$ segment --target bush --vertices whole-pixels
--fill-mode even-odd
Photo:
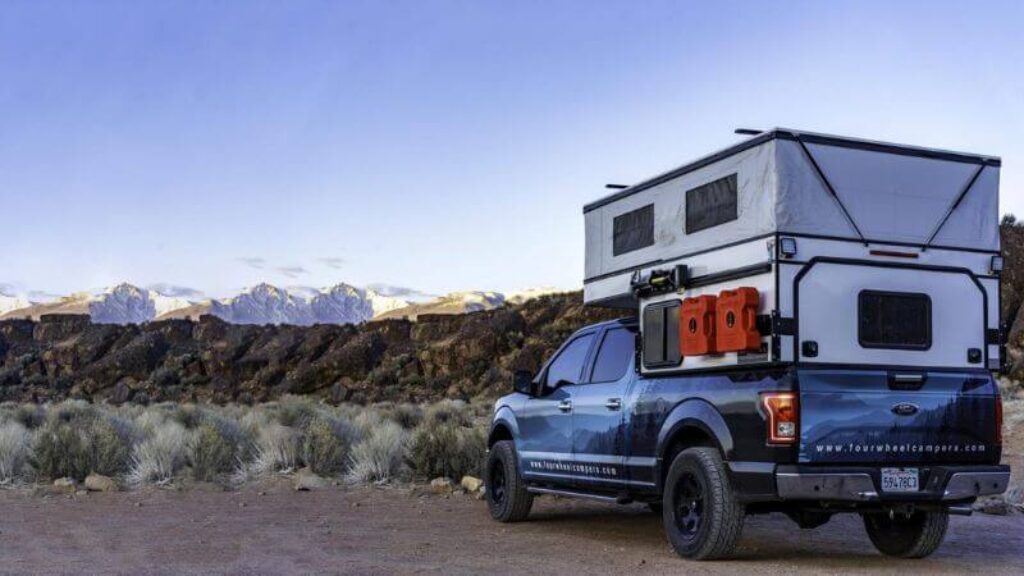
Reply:
[[[425,423],[432,425],[437,425],[449,423],[459,426],[467,427],[472,426],[473,417],[471,412],[467,403],[459,400],[444,400],[430,406],[426,411],[423,419]]]
[[[32,453],[34,467],[41,476],[48,479],[69,477],[81,480],[90,472],[92,453],[88,435],[87,416],[72,409],[58,408],[51,412],[44,423],[36,432],[33,444]]]
[[[222,475],[231,472],[236,464],[237,441],[223,433],[221,429],[210,423],[205,423],[198,426],[190,438],[188,454],[194,480],[202,481],[213,481]]]
[[[41,426],[45,419],[46,414],[41,405],[26,403],[21,404],[5,403],[0,406],[0,424],[11,421],[19,423],[27,429],[32,430]]]
[[[366,438],[353,448],[351,458],[351,468],[348,477],[351,482],[368,482],[381,483],[388,482],[400,475],[403,468],[406,445],[408,433],[396,423],[387,420]]]
[[[311,420],[306,430],[303,443],[303,459],[306,465],[314,472],[319,475],[335,475],[341,472],[344,468],[351,437],[342,420],[334,420],[324,415],[318,415]]]
[[[98,416],[91,420],[86,430],[87,437],[90,445],[89,471],[108,476],[115,476],[123,474],[128,471],[133,441],[133,429],[129,423],[117,417],[105,416]]]
[[[0,485],[10,484],[23,477],[27,470],[30,433],[22,423],[14,421],[10,421],[0,425]]]
[[[257,475],[273,472],[294,470],[297,466],[298,460],[298,450],[301,438],[299,431],[282,425],[276,422],[268,421],[255,431],[254,457],[249,470]]]
[[[479,468],[486,450],[486,438],[482,429],[463,426],[451,421],[441,422],[426,420],[412,435],[409,448],[409,463],[414,472],[422,478],[446,477],[458,479],[465,475],[479,476]]]
[[[169,482],[184,463],[188,441],[188,434],[185,428],[179,423],[169,420],[152,431],[152,435],[146,438],[136,446],[132,458],[132,464],[128,479],[133,484],[151,483],[162,484]]]
[[[402,429],[411,430],[420,424],[423,420],[423,410],[418,406],[412,404],[405,403],[394,406],[387,414],[387,418],[399,425]]]

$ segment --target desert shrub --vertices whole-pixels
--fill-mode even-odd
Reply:
[[[167,420],[137,445],[133,451],[131,467],[128,479],[133,484],[151,483],[162,484],[169,482],[184,463],[188,441],[188,433],[182,425],[172,420]]]
[[[0,406],[0,423],[9,422],[16,422],[30,430],[38,428],[45,421],[46,413],[41,405],[28,403],[17,404],[13,403],[5,403]]]
[[[272,421],[268,421],[263,425],[258,427],[255,431],[254,457],[249,469],[251,473],[258,475],[266,473],[281,471],[289,471],[295,469],[299,460],[298,455],[301,435],[299,431]]]
[[[312,419],[306,429],[303,441],[303,459],[306,465],[314,472],[320,475],[334,475],[340,473],[344,468],[351,440],[351,434],[343,420],[331,418],[325,415],[318,415]]]
[[[451,423],[457,426],[467,427],[472,425],[473,421],[473,416],[467,403],[459,400],[444,400],[434,404],[427,408],[423,419],[425,423],[432,425],[438,425],[447,423]]]
[[[423,419],[423,410],[418,406],[408,403],[404,403],[393,406],[386,414],[389,419],[399,425],[402,429],[409,430],[413,429],[421,423]]]
[[[302,430],[307,427],[317,414],[317,406],[309,397],[288,395],[281,399],[274,407],[273,411],[278,422],[282,425]]]
[[[479,467],[486,450],[486,438],[483,429],[460,425],[453,421],[428,420],[414,431],[410,440],[408,458],[410,466],[417,475],[423,478],[446,477],[457,479],[465,475],[479,475]]]
[[[400,475],[404,466],[404,458],[408,433],[399,425],[391,421],[386,421],[354,447],[350,458],[351,466],[348,479],[353,482],[366,483],[370,482],[381,483],[391,481]]]
[[[201,481],[212,481],[221,475],[231,472],[235,468],[236,461],[237,443],[225,434],[216,426],[210,423],[205,423],[198,426],[190,439],[188,449],[188,456],[192,471],[193,479]]]
[[[352,420],[352,428],[359,439],[365,438],[370,436],[374,430],[382,424],[384,420],[381,414],[374,409],[370,408],[362,408],[355,416]]]
[[[128,470],[133,442],[134,431],[130,423],[115,416],[102,415],[92,419],[85,429],[90,448],[89,472],[112,476],[124,474]]]
[[[28,452],[30,444],[30,433],[24,425],[16,421],[8,421],[0,425],[0,485],[10,484],[22,477],[27,472],[28,458]]]
[[[91,408],[74,403],[63,403],[56,406],[51,410],[42,426],[37,430],[33,440],[32,455],[34,468],[42,476],[50,479],[69,477],[81,480],[91,471],[92,449],[89,436],[92,420],[95,416]]]

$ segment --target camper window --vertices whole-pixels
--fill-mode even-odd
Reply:
[[[643,363],[645,367],[654,367],[677,366],[681,360],[679,341],[679,300],[648,305],[644,310],[643,317]]]
[[[613,219],[613,255],[616,256],[643,248],[654,244],[654,210],[653,203],[620,215]]]
[[[686,224],[686,233],[689,234],[738,219],[737,175],[733,174],[687,191],[685,200]]]
[[[920,293],[910,293],[863,290],[858,295],[858,337],[860,345],[865,348],[877,348],[923,350],[929,349],[932,343],[931,324],[931,301],[928,295]]]

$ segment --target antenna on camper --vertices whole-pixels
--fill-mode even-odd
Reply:
[[[734,129],[734,133],[738,135],[747,135],[754,136],[759,135],[763,133],[763,131],[759,130],[743,128]]]
[[[625,189],[630,187],[628,185],[620,184],[609,183],[605,185],[606,190],[607,189],[620,190]]]

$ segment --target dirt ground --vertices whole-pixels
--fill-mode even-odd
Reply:
[[[1024,574],[1024,515],[954,517],[945,543],[933,557],[915,562],[884,558],[873,550],[857,517],[843,516],[816,530],[803,532],[782,515],[749,517],[736,561],[708,563],[687,562],[674,556],[664,539],[659,518],[638,505],[626,507],[562,499],[538,498],[530,522],[510,526],[491,522],[483,502],[468,496],[425,495],[423,488],[335,488],[297,493],[284,481],[228,492],[205,486],[182,491],[166,489],[75,496],[43,495],[25,490],[0,490],[0,573],[265,574],[345,573],[350,574],[680,574],[719,574],[755,571],[760,574],[895,573],[947,573]]]

